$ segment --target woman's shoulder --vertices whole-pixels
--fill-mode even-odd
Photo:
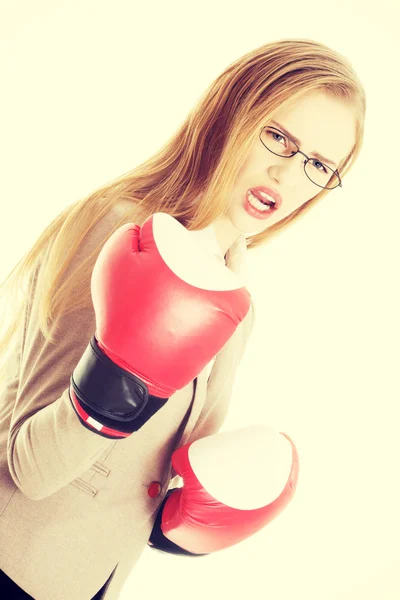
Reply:
[[[127,200],[114,203],[100,219],[96,220],[96,223],[87,230],[74,258],[75,263],[83,260],[94,250],[104,243],[114,230],[126,223],[132,222],[141,225],[137,217],[139,212],[138,207],[134,201],[125,201]]]
[[[99,227],[105,227],[112,226],[120,220],[131,220],[136,223],[136,221],[139,217],[139,208],[138,204],[134,201],[126,200],[119,200],[110,207],[110,208],[100,220],[99,223]],[[137,222],[140,226],[142,223]]]

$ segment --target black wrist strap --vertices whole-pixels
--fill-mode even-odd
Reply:
[[[103,353],[99,347],[95,336],[93,336],[71,377],[71,385],[79,402],[85,411],[98,422],[109,427],[125,433],[130,433],[138,430],[157,412],[165,405],[169,398],[159,398],[149,394],[146,384],[140,379],[117,365]]]

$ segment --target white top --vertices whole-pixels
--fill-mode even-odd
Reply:
[[[204,243],[204,247],[215,255],[222,259],[225,263],[224,257],[218,243],[214,227],[212,223],[205,228],[201,230],[191,231],[191,235],[197,237],[200,243]]]

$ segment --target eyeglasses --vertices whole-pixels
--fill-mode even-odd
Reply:
[[[290,158],[294,156],[298,153],[302,154],[306,159],[304,162],[304,170],[306,175],[310,181],[319,187],[327,189],[333,189],[339,186],[343,188],[342,183],[338,172],[333,170],[328,166],[316,159],[310,158],[300,150],[296,143],[290,138],[284,134],[278,129],[274,127],[263,127],[260,133],[260,140],[266,149],[278,156],[286,158]],[[284,144],[281,139],[278,141],[276,137],[283,138]]]

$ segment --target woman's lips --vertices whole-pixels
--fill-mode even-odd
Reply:
[[[248,192],[251,190],[248,190],[245,195],[244,202],[243,204],[244,208],[249,215],[255,218],[262,220],[268,219],[272,214],[274,214],[277,209],[276,208],[272,208],[268,210],[264,211],[260,211],[253,207],[250,203],[248,199]]]
[[[258,196],[260,200],[265,200],[261,194],[258,192],[264,192],[272,198],[275,202],[275,208],[277,209],[281,207],[282,203],[282,199],[278,192],[270,188],[262,186],[258,186],[258,187],[251,188],[249,189],[257,198]]]

